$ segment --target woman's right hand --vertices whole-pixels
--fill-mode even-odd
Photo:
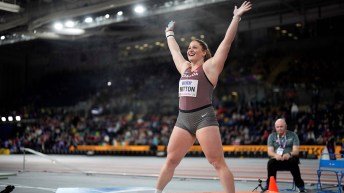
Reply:
[[[169,31],[173,31],[175,23],[173,20],[172,21],[171,20],[166,28],[165,32]]]

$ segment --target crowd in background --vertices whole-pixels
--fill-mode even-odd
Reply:
[[[23,121],[12,126],[14,131],[11,138],[2,142],[2,147],[8,148],[15,152],[21,147],[32,148],[39,151],[46,150],[68,150],[70,147],[80,145],[111,145],[115,146],[136,145],[167,145],[170,134],[176,119],[176,115],[164,115],[151,113],[142,115],[131,112],[124,112],[121,114],[105,114],[84,116],[61,109],[34,109],[26,108],[22,111],[24,114]],[[287,102],[284,106],[274,107],[262,104],[257,104],[250,107],[240,108],[229,108],[221,105],[217,107],[217,116],[220,124],[220,128],[222,139],[224,145],[266,145],[268,136],[273,130],[273,123],[277,117],[287,117],[288,129],[297,133],[302,144],[315,145],[324,145],[329,139],[334,137],[338,144],[342,142],[344,130],[343,122],[344,106],[342,102],[325,106],[316,112],[309,109],[302,112],[295,112],[295,107]]]
[[[302,58],[287,53],[288,57],[281,57],[279,53],[266,52],[266,56],[258,53],[247,56],[247,52],[240,60],[240,52],[231,58],[220,78],[219,87],[214,94],[214,104],[219,122],[223,145],[266,145],[268,136],[273,130],[274,121],[281,116],[287,119],[288,129],[294,131],[299,136],[301,144],[314,145],[324,145],[330,138],[334,138],[337,144],[341,144],[344,137],[344,102],[342,93],[344,81],[338,69],[344,60],[340,56],[338,60],[334,60],[327,66],[323,56],[311,60],[305,53]],[[76,105],[69,107],[51,107],[40,104],[28,105],[20,108],[14,112],[22,116],[22,121],[14,123],[1,123],[3,127],[10,127],[11,132],[6,139],[2,139],[0,145],[14,152],[21,147],[32,148],[39,151],[44,150],[67,150],[78,145],[110,145],[114,146],[137,145],[167,145],[170,134],[176,120],[178,108],[177,90],[175,86],[179,79],[178,74],[172,65],[165,63],[144,65],[126,68],[116,72],[112,78],[112,86],[106,86],[93,95],[87,95],[88,99]],[[264,81],[271,91],[252,97],[250,93],[250,85],[260,85]],[[231,92],[230,88],[238,85],[243,89],[247,89],[247,93],[239,93],[239,97]],[[69,88],[64,88],[64,92],[57,98],[65,99]],[[86,98],[85,90],[77,90],[81,97]],[[45,97],[46,101],[52,101],[50,97]],[[257,93],[263,89],[256,87]],[[87,89],[92,83],[83,86]],[[275,86],[279,89],[274,89],[271,85]],[[70,77],[78,74],[69,74]],[[64,75],[60,74],[62,80]],[[69,84],[60,84],[64,86]]]
[[[11,124],[12,134],[7,140],[2,141],[1,146],[10,149],[14,152],[18,151],[19,147],[23,147],[32,148],[39,151],[46,150],[68,150],[70,147],[80,145],[111,145],[115,146],[136,145],[167,145],[170,134],[176,119],[176,114],[163,114],[151,112],[147,113],[137,113],[128,110],[121,113],[111,113],[108,111],[98,109],[99,112],[95,112],[93,108],[90,112],[80,112],[68,110],[64,108],[42,108],[38,109],[30,106],[20,109],[24,119],[20,122]],[[310,106],[299,106],[291,100],[288,100],[278,106],[263,102],[250,103],[244,106],[234,106],[226,100],[216,101],[216,106],[217,117],[219,122],[223,145],[266,145],[267,139],[270,133],[273,132],[273,124],[277,117],[286,117],[289,129],[297,133],[302,144],[313,145],[324,145],[331,138],[335,138],[336,143],[340,144],[344,138],[344,104],[342,100],[332,104],[321,105],[316,111]]]

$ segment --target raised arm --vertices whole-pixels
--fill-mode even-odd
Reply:
[[[217,78],[221,72],[223,68],[233,41],[236,35],[239,23],[243,14],[251,9],[252,7],[251,3],[247,1],[245,1],[240,7],[240,8],[235,7],[233,13],[233,18],[227,30],[224,38],[222,42],[221,42],[212,59],[211,59],[205,64],[204,68],[207,73],[208,76]]]
[[[171,21],[166,28],[165,33],[166,31],[166,35],[168,46],[170,51],[174,62],[176,67],[180,74],[182,74],[186,68],[188,63],[186,59],[184,58],[182,54],[179,46],[177,42],[174,37],[174,33],[173,31],[175,23],[174,21]]]

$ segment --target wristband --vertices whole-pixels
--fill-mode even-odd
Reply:
[[[166,34],[166,38],[170,36],[174,36],[174,32],[172,31],[167,31]]]
[[[233,19],[239,19],[237,20],[241,21],[241,17],[239,16],[233,16]]]

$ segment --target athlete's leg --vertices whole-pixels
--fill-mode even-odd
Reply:
[[[225,161],[224,156],[220,133],[219,131],[219,127],[215,126],[210,126],[197,130],[196,135],[196,136],[208,161],[213,165],[216,170],[221,182],[222,186],[223,186],[226,193],[235,193],[234,181],[234,177],[232,173],[229,169]]]
[[[156,185],[156,189],[162,191],[165,187],[171,180],[173,176],[175,169],[194,143],[195,141],[195,136],[191,135],[188,131],[175,126],[170,137],[169,143],[167,149],[167,157],[165,162],[161,169],[158,180]]]

